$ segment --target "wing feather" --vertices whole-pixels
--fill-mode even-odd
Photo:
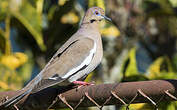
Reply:
[[[74,41],[69,44],[72,44],[68,46],[60,52],[56,54],[55,55],[52,59],[46,66],[42,71],[42,80],[36,84],[35,88],[34,86],[34,91],[38,91],[48,87],[53,86],[62,82],[67,79],[80,70],[81,70],[84,68],[90,63],[95,51],[96,51],[96,45],[92,39],[88,38],[83,38]]]

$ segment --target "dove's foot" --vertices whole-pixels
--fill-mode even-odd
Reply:
[[[89,85],[94,85],[94,83],[90,83],[82,81],[73,81],[72,83],[76,85],[86,86]]]
[[[94,85],[94,83],[90,83],[82,81],[73,81],[72,83],[76,85],[78,85],[76,90],[77,90],[82,87],[85,86]]]

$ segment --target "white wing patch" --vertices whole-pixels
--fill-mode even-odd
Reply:
[[[53,78],[49,78],[47,79],[53,80],[57,80],[58,78],[59,77],[55,77]]]
[[[90,50],[90,53],[82,63],[77,67],[72,69],[61,78],[67,78],[72,75],[72,74],[76,72],[80,69],[85,65],[89,65],[95,52],[96,52],[96,44],[94,41],[94,46],[92,50]]]
[[[47,79],[53,80],[57,80],[58,78],[58,76],[54,76],[56,77],[51,77]]]

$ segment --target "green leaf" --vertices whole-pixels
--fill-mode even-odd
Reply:
[[[176,73],[174,71],[172,64],[170,60],[167,56],[163,56],[158,58],[150,65],[150,66],[148,70],[148,74],[149,72],[148,77],[151,79],[163,79],[161,78],[165,79],[174,78],[172,79],[177,78]]]
[[[44,51],[46,48],[44,44],[43,38],[42,35],[42,17],[41,13],[37,12],[37,8],[36,10],[31,4],[26,1],[24,1],[22,5],[18,11],[15,11],[11,10],[12,15],[22,23],[28,31],[29,31],[36,41],[40,48],[40,49]]]
[[[8,6],[9,2],[8,0],[0,0],[0,21],[3,21],[5,18],[5,16],[8,10]]]
[[[148,7],[145,7],[149,9],[147,10],[152,14],[149,14],[154,16],[154,15],[158,16],[156,15],[160,16],[164,15],[168,16],[171,15],[175,15],[172,7],[169,1],[170,0],[145,0],[145,2],[143,3],[147,4]],[[153,8],[152,7],[153,5],[157,6]]]
[[[177,7],[177,0],[169,0],[169,1],[173,7]]]
[[[135,81],[147,81],[148,79],[145,75],[140,74],[136,75],[126,76],[127,77],[123,79],[122,82],[126,82]]]
[[[31,75],[33,69],[34,63],[33,59],[34,59],[32,55],[32,52],[30,51],[26,51],[25,53],[28,57],[28,61],[23,65],[20,67],[18,72],[19,74],[17,75],[23,79],[23,83],[28,80],[30,80],[28,79],[32,76]]]
[[[125,75],[126,77],[134,75],[138,75],[139,74],[138,71],[136,61],[136,48],[132,48],[129,52],[129,55],[123,66],[124,68],[123,69],[125,73]]]
[[[171,102],[171,103],[167,105],[167,110],[176,110],[177,108],[177,102]]]
[[[4,32],[0,27],[0,50],[3,50],[0,52],[4,52],[5,48],[5,41]]]

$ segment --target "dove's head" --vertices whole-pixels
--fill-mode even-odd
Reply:
[[[82,23],[84,24],[87,23],[97,23],[104,19],[110,21],[111,21],[111,19],[105,16],[105,13],[103,9],[98,7],[91,7],[93,8],[89,8],[86,13]]]

